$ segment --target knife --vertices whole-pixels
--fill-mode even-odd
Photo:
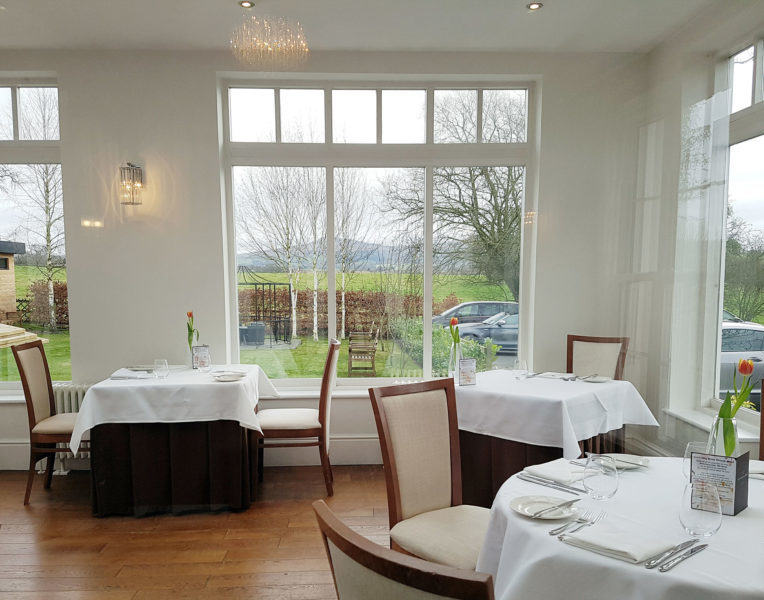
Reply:
[[[664,552],[652,557],[645,562],[645,566],[648,570],[654,568],[667,559],[672,557],[695,544],[699,539],[693,538],[675,546]]]
[[[579,491],[573,491],[564,487],[559,484],[554,483],[543,480],[539,480],[521,473],[517,475],[519,479],[539,485],[549,487],[558,491],[562,491],[571,494],[575,495],[579,495]]]
[[[703,544],[693,548],[666,562],[662,566],[658,567],[660,572],[666,572],[671,569],[678,564],[688,558],[698,553],[708,547],[708,544]]]
[[[554,485],[564,489],[568,491],[579,493],[587,493],[585,489],[579,488],[550,479],[530,473],[525,471],[520,472],[524,478],[533,480],[540,483],[544,483]]]
[[[530,517],[535,519],[542,515],[555,510],[560,509],[566,508],[579,501],[581,499],[579,498],[567,501],[544,508],[529,515]]]

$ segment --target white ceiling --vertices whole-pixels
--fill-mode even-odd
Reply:
[[[302,23],[311,48],[315,50],[383,50],[588,51],[646,52],[714,0],[546,0],[541,11],[531,12],[526,9],[527,0],[261,0],[251,12],[240,8],[235,0],[0,0],[0,49],[58,49],[91,48],[160,49],[227,49],[231,30],[248,14],[291,17]],[[741,0],[726,0],[732,6]]]

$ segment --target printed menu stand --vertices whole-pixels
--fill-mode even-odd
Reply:
[[[722,515],[736,515],[748,506],[749,456],[749,451],[742,455],[734,457],[730,457],[700,453],[691,453],[691,466],[690,481],[702,481],[716,486],[720,497]]]
[[[476,385],[476,359],[459,359],[458,382],[458,386],[472,385]]]

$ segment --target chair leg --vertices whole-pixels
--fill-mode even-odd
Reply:
[[[50,453],[47,457],[46,475],[45,478],[44,489],[50,489],[52,480],[53,468],[55,460],[55,453]]]
[[[30,463],[27,482],[26,491],[24,501],[24,505],[28,505],[32,487],[36,462],[36,456],[34,453],[30,453]]]
[[[319,450],[323,473],[328,496],[333,496],[333,476],[329,459],[324,447],[323,439],[319,438]]]
[[[257,438],[258,450],[258,463],[257,468],[258,482],[261,483],[263,482],[264,474],[264,442],[263,438]]]

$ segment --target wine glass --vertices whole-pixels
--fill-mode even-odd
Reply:
[[[691,457],[692,453],[707,453],[707,442],[700,442],[694,441],[688,443],[685,449],[683,461],[683,472],[685,479],[690,480],[691,478]]]
[[[587,460],[583,476],[583,485],[590,497],[596,500],[607,500],[614,496],[618,488],[618,473],[615,461],[612,457],[598,454],[589,454]]]
[[[169,374],[169,370],[168,361],[165,359],[154,359],[154,367],[153,371],[156,376],[161,379],[167,378]]]
[[[721,504],[717,486],[701,481],[695,481],[687,484],[684,491],[679,511],[679,519],[686,532],[692,536],[708,537],[714,535],[719,529],[722,522]]]
[[[528,376],[527,361],[516,358],[513,364],[513,369],[515,373],[515,379],[524,379]]]

